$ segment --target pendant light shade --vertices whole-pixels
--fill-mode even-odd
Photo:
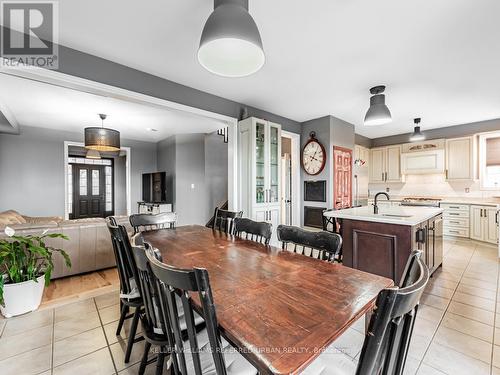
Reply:
[[[248,11],[248,0],[214,0],[214,10],[207,20],[202,33],[198,53],[198,60],[203,67],[214,74],[227,77],[241,77],[250,75],[256,72],[264,65],[265,59],[261,37],[256,24]]]
[[[99,151],[93,149],[89,149],[86,154],[86,158],[89,159],[101,159],[101,155],[100,155]]]
[[[421,120],[420,118],[415,118],[414,120],[415,128],[414,126],[414,131],[410,137],[410,141],[412,141],[412,142],[425,140],[425,137],[423,133],[421,132],[419,124]]]
[[[104,128],[103,123],[106,118],[106,114],[98,114],[102,122],[102,127],[88,127],[84,129],[85,147],[90,150],[103,151],[120,151],[120,135],[119,131],[112,129]]]
[[[386,124],[392,122],[392,116],[390,111],[385,103],[385,95],[381,94],[385,91],[385,86],[377,86],[370,89],[370,93],[373,95],[370,99],[370,106],[365,116],[364,125],[370,126]]]

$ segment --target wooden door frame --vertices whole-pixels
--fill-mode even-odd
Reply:
[[[353,150],[345,147],[337,146],[332,146],[332,173],[333,179],[332,183],[333,191],[333,196],[332,207],[335,208],[336,201],[335,176],[335,151],[337,150],[349,153],[350,154],[351,162],[351,172],[349,175],[349,185],[351,189],[350,199],[351,207],[353,202],[352,191],[353,165],[352,167],[353,159]]]

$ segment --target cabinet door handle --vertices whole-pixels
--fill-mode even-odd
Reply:
[[[448,169],[445,170],[445,176],[447,180],[448,178]]]
[[[449,206],[450,209],[459,209],[459,207],[457,206]]]
[[[497,211],[495,215],[495,223],[498,224],[499,224],[498,217],[499,219],[499,212]]]
[[[449,213],[449,215],[454,216],[459,216],[459,213],[455,213],[451,212],[453,213]]]
[[[382,172],[382,181],[384,181],[384,172]]]

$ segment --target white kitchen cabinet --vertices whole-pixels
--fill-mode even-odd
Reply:
[[[447,181],[455,181],[474,180],[474,137],[463,137],[462,138],[448,139],[446,141],[446,177]]]
[[[443,218],[443,230],[445,235],[469,238],[470,234],[470,223],[469,219],[471,214],[469,205],[465,204],[445,203],[441,203],[440,207],[444,209]]]
[[[239,138],[238,145],[239,155],[240,205],[244,216],[257,221],[267,221],[273,223],[273,233],[280,222],[281,172],[281,125],[252,117],[239,122]]]
[[[366,168],[369,167],[370,151],[370,149],[360,145],[355,145],[354,150],[354,160],[360,160],[364,162],[364,164],[358,166]]]
[[[471,205],[470,212],[470,238],[495,244],[498,242],[498,229],[496,221],[496,208],[491,206],[487,206]]]
[[[403,181],[403,178],[401,174],[401,146],[397,145],[398,146],[391,146],[371,149],[370,158],[370,183],[391,183],[395,182],[398,183]]]

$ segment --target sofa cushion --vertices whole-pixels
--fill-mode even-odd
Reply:
[[[16,211],[14,210],[10,210],[0,213],[0,218],[7,219],[8,221],[7,225],[10,224],[25,224],[26,222],[25,218]]]
[[[24,216],[23,214],[23,218],[24,218],[26,223],[29,224],[35,224],[54,223],[52,222],[58,223],[62,221],[62,218],[58,216],[48,217],[36,217]]]

